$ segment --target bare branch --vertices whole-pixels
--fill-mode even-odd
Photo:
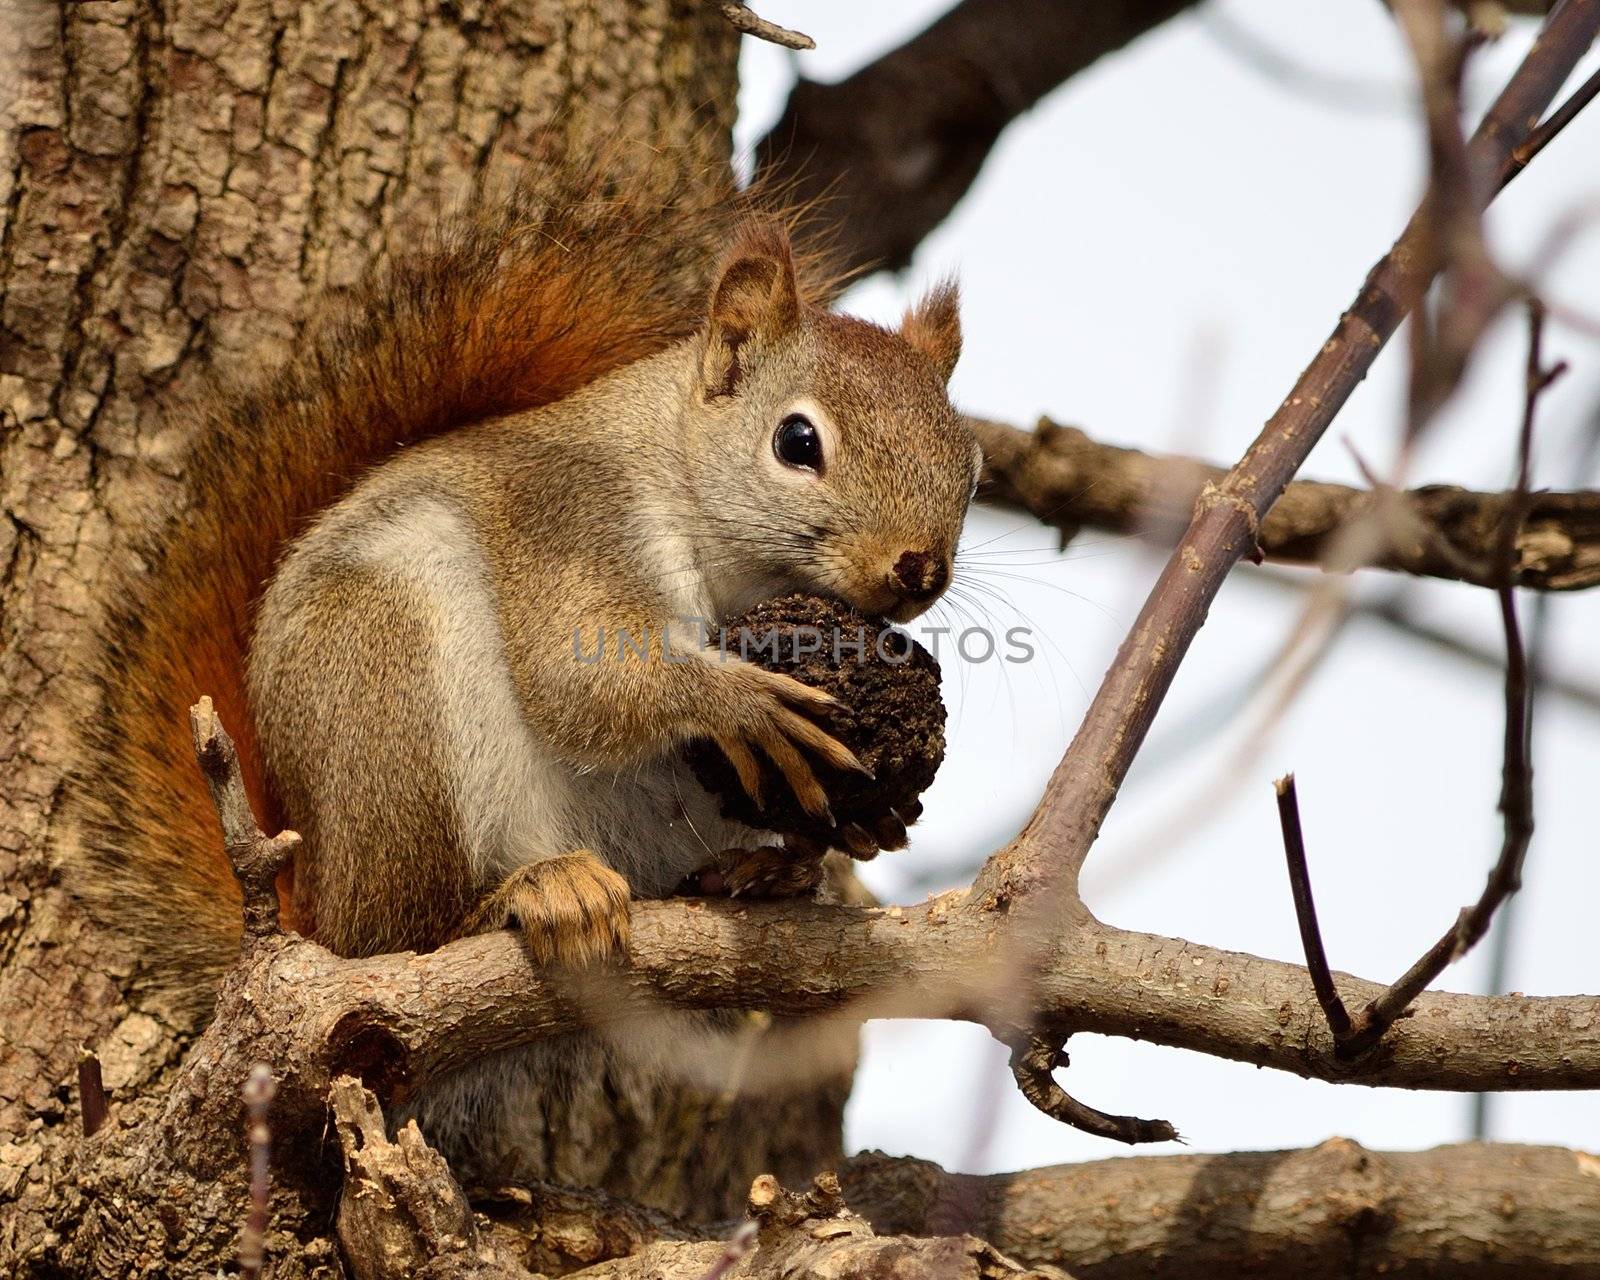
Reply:
[[[1080,430],[1043,419],[1032,433],[991,421],[968,418],[985,451],[984,501],[1023,509],[1072,536],[1085,527],[1132,534],[1166,545],[1176,542],[1205,483],[1220,483],[1224,470],[1196,459],[1160,456],[1094,441]],[[1384,515],[1386,536],[1371,567],[1492,587],[1500,574],[1499,538],[1515,495],[1435,485],[1390,494]],[[1600,493],[1588,491],[1534,492],[1516,537],[1515,584],[1526,589],[1565,591],[1600,586]],[[1259,545],[1269,560],[1347,572],[1363,565],[1336,558],[1339,531],[1370,516],[1383,497],[1371,490],[1309,480],[1294,480],[1260,522]]]
[[[950,1174],[930,1161],[865,1152],[838,1169],[843,1199],[882,1236],[970,1235],[1027,1265],[1064,1267],[1086,1276],[1160,1276],[1164,1280],[1207,1280],[1220,1275],[1294,1276],[1298,1280],[1379,1280],[1401,1274],[1424,1280],[1500,1280],[1513,1275],[1579,1280],[1600,1268],[1600,1198],[1593,1193],[1595,1156],[1555,1147],[1466,1144],[1419,1152],[1373,1152],[1347,1139],[1335,1138],[1308,1149],[1219,1155],[1130,1156],[991,1175]],[[580,1207],[566,1207],[578,1193],[539,1184],[520,1196],[533,1207],[502,1225],[497,1202],[474,1200],[507,1242],[522,1242],[524,1266],[553,1275],[638,1253],[654,1241],[698,1241],[715,1229],[659,1220],[641,1233],[635,1208],[594,1196],[583,1204],[590,1252],[553,1270],[527,1243]],[[699,1247],[713,1259],[726,1245],[713,1241]]]
[[[1378,1280],[1399,1275],[1424,1280],[1501,1280],[1511,1276],[1571,1280],[1600,1274],[1600,1197],[1594,1191],[1596,1156],[1556,1148],[1472,1143],[1415,1152],[1381,1153],[1339,1137],[1304,1150],[1226,1154],[1138,1155],[986,1176],[947,1173],[931,1162],[867,1153],[841,1167],[841,1183],[852,1207],[883,1233],[968,1232],[1025,1263],[1053,1263],[1090,1276],[1200,1280],[1240,1276],[1291,1276],[1298,1280]]]
[[[270,1068],[259,1062],[251,1071],[242,1093],[248,1119],[249,1179],[250,1208],[239,1246],[240,1273],[244,1280],[255,1280],[260,1275],[265,1259],[265,1235],[269,1220],[271,1141],[269,1110],[274,1091],[274,1081]]]
[[[1471,163],[1461,124],[1460,87],[1469,55],[1482,39],[1481,30],[1471,25],[1458,36],[1451,31],[1444,0],[1393,0],[1392,7],[1418,69],[1430,162],[1430,182],[1419,214],[1417,251],[1424,256],[1424,275],[1441,274],[1439,307],[1415,307],[1410,330],[1411,353],[1408,386],[1406,443],[1414,441],[1456,390],[1485,330],[1517,290],[1492,260],[1483,236],[1482,214],[1487,176]]]
[[[748,1079],[799,1079],[819,1053],[819,1039],[874,1017],[948,1017],[980,1022],[1009,1042],[1025,1029],[995,1017],[1007,972],[997,965],[994,913],[971,908],[958,892],[913,908],[861,909],[810,903],[644,902],[634,904],[628,968],[610,980],[582,984],[534,969],[510,933],[464,939],[432,953],[344,960],[298,938],[269,954],[236,996],[266,1021],[262,1033],[295,1048],[278,1063],[280,1112],[315,1121],[333,1074],[359,1062],[380,1092],[407,1091],[495,1051],[585,1027],[628,1025],[643,1033],[660,1007],[765,1009],[781,1019],[826,1013],[819,1025],[779,1023],[752,1050]],[[1386,1040],[1383,1052],[1352,1062],[1339,1055],[1301,967],[1168,938],[1116,930],[1086,917],[1072,927],[1036,972],[1027,1010],[1042,1025],[1148,1040],[1317,1078],[1403,1087],[1475,1091],[1600,1087],[1600,1028],[1593,997],[1491,997],[1426,992]],[[1340,975],[1346,1001],[1371,1001],[1383,988]],[[816,1070],[835,1068],[824,1056]]]
[[[1313,900],[1294,777],[1291,773],[1278,780],[1275,785],[1289,875],[1298,924],[1312,986],[1333,1035],[1338,1039],[1348,1034],[1351,1022],[1330,972]]]
[[[1064,1045],[1039,1033],[1018,1038],[1011,1046],[1010,1067],[1020,1092],[1034,1107],[1050,1117],[1090,1134],[1129,1144],[1138,1144],[1179,1140],[1179,1132],[1168,1122],[1106,1113],[1081,1103],[1066,1092],[1054,1079],[1053,1071],[1070,1065]]]
[[[742,0],[716,0],[720,12],[730,24],[742,33],[793,50],[810,50],[816,47],[813,39],[803,33],[780,26],[761,18],[752,12]]]
[[[919,242],[942,221],[969,188],[1004,127],[1066,79],[1190,6],[1195,0],[963,0],[919,35],[837,84],[797,83],[780,121],[757,146],[760,172],[798,200],[822,200],[837,231],[820,247],[843,271],[903,266]]]
[[[1513,150],[1510,164],[1503,180],[1508,182],[1573,121],[1576,117],[1600,92],[1600,69],[1597,69],[1543,122],[1535,129],[1523,143]]]
[[[281,933],[276,878],[300,844],[299,834],[288,830],[269,838],[257,825],[246,790],[235,745],[215,713],[210,697],[203,697],[190,710],[191,730],[197,759],[208,784],[222,826],[227,856],[242,890],[244,919],[244,945]]]
[[[745,1220],[731,1233],[722,1254],[704,1274],[700,1280],[720,1280],[744,1256],[755,1243],[758,1232],[758,1224],[753,1220]]]

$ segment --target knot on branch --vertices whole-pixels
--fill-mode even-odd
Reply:
[[[235,744],[216,714],[210,696],[204,696],[190,710],[190,724],[195,753],[221,823],[229,863],[240,886],[243,902],[243,945],[281,933],[276,878],[300,844],[300,836],[291,830],[269,837],[259,828],[250,802]]]
[[[1194,516],[1196,520],[1207,512],[1222,507],[1229,508],[1243,517],[1250,547],[1248,555],[1257,565],[1264,562],[1265,554],[1261,547],[1261,517],[1255,506],[1244,498],[1213,481],[1207,481],[1202,487],[1195,503]]]
[[[748,1199],[749,1214],[763,1227],[793,1227],[806,1220],[837,1218],[848,1213],[838,1175],[833,1172],[824,1172],[814,1176],[811,1188],[800,1192],[789,1191],[771,1174],[759,1175],[752,1184]]]

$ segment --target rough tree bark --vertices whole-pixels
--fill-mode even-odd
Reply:
[[[70,723],[87,705],[75,678],[87,618],[145,516],[171,499],[186,428],[161,411],[204,366],[243,371],[278,356],[318,292],[350,283],[369,261],[480,182],[499,183],[530,158],[552,160],[598,128],[673,144],[711,179],[727,161],[739,36],[713,6],[672,0],[460,0],[167,0],[10,0],[0,7],[0,764],[0,1216],[0,1273],[27,1259],[47,1265],[71,1225],[49,1180],[55,1143],[78,1113],[71,1083],[81,1045],[96,1051],[112,1096],[125,1099],[165,1078],[193,1032],[161,1008],[129,1002],[131,957],[118,938],[94,929],[58,883],[53,856]],[[718,1162],[715,1133],[727,1130],[717,1100],[663,1095],[656,1115],[617,1117],[601,1097],[576,1099],[549,1126],[557,1161],[576,1176],[649,1183],[655,1199],[684,1210],[697,1195],[716,1201],[766,1167],[813,1167],[837,1155],[844,1080],[790,1101],[760,1139],[728,1132],[737,1159]],[[204,1238],[204,1207],[195,1205],[169,1237]],[[239,1201],[216,1204],[218,1240],[232,1238]],[[151,1273],[169,1274],[159,1230],[150,1242]]]

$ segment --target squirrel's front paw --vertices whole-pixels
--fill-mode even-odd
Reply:
[[[627,880],[586,849],[520,866],[475,910],[464,932],[477,933],[500,928],[517,928],[532,958],[541,965],[555,964],[573,968],[586,968],[624,951],[628,940],[630,891]]]
[[[762,770],[755,753],[757,749],[774,763],[807,815],[832,825],[833,819],[826,792],[802,753],[802,748],[836,769],[871,774],[851,750],[810,717],[835,710],[841,704],[831,695],[790,677],[740,662],[725,668],[738,683],[738,697],[726,722],[712,726],[710,735],[737,773],[742,787],[759,809],[763,804]]]

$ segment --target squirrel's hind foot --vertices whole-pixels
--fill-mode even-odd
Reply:
[[[519,867],[473,911],[462,930],[463,936],[505,928],[516,928],[535,963],[585,969],[622,953],[628,944],[630,889],[626,880],[587,849],[534,862]]]

